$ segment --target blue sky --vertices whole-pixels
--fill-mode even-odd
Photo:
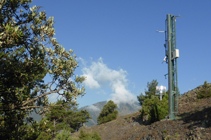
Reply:
[[[181,18],[177,18],[176,26],[177,36],[177,47],[181,53],[178,59],[178,83],[181,94],[198,86],[203,84],[205,80],[211,83],[211,54],[211,7],[211,0],[205,0],[201,1],[197,0],[115,0],[39,0],[34,0],[31,5],[42,6],[41,10],[45,10],[48,17],[53,16],[56,23],[54,25],[56,32],[55,36],[60,44],[64,46],[66,50],[72,49],[77,56],[79,64],[75,74],[87,76],[87,80],[83,83],[86,89],[86,95],[78,99],[79,107],[90,105],[97,102],[111,99],[117,102],[131,102],[137,100],[135,97],[145,90],[148,82],[157,79],[160,85],[168,86],[168,80],[163,76],[168,73],[167,64],[160,64],[165,56],[163,44],[164,44],[165,37],[163,33],[156,33],[156,30],[165,30],[165,20],[167,14],[177,15],[181,15]],[[49,98],[54,102],[55,96],[53,95]]]

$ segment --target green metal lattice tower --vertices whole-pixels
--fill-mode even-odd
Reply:
[[[176,18],[177,16],[169,14],[167,14],[167,17],[165,23],[166,23],[165,36],[165,45],[164,43],[165,50],[165,54],[166,62],[168,65],[168,81],[169,99],[169,119],[174,120],[176,119],[175,114],[176,113],[178,113],[178,88],[177,69],[177,59],[179,56],[179,50],[177,49],[176,40]],[[178,17],[180,17],[179,15]],[[175,109],[176,107],[176,111]]]

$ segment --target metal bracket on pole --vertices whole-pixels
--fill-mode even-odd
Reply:
[[[168,73],[164,75],[165,77],[166,80],[166,76],[169,74]]]

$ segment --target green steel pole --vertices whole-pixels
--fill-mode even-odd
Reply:
[[[179,97],[178,92],[178,81],[177,68],[177,59],[175,59],[176,75],[176,106],[177,110],[176,113],[178,113],[178,95]],[[176,18],[174,15],[174,29],[175,43],[175,49],[177,49],[176,38]]]
[[[174,73],[173,75],[174,71],[174,64],[172,58],[172,49],[173,51],[172,46],[173,48],[172,39],[172,25],[171,14],[168,14],[167,17],[167,26],[168,42],[168,78],[169,94],[169,119],[175,119],[175,114],[174,116],[175,108],[173,91],[174,77],[173,79]]]

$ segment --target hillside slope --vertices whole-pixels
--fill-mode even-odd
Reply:
[[[200,86],[186,93],[179,98],[179,112],[177,115],[177,120],[164,120],[154,123],[150,125],[145,121],[140,120],[139,117],[140,113],[138,112],[125,116],[119,116],[116,120],[100,125],[93,126],[91,127],[83,128],[85,132],[92,132],[97,131],[100,135],[103,140],[149,140],[156,139],[154,140],[171,139],[191,139],[189,140],[196,139],[207,139],[207,140],[211,139],[211,98],[203,99],[197,99],[197,93],[200,87]],[[77,138],[80,132],[77,132],[71,135],[73,138]]]

